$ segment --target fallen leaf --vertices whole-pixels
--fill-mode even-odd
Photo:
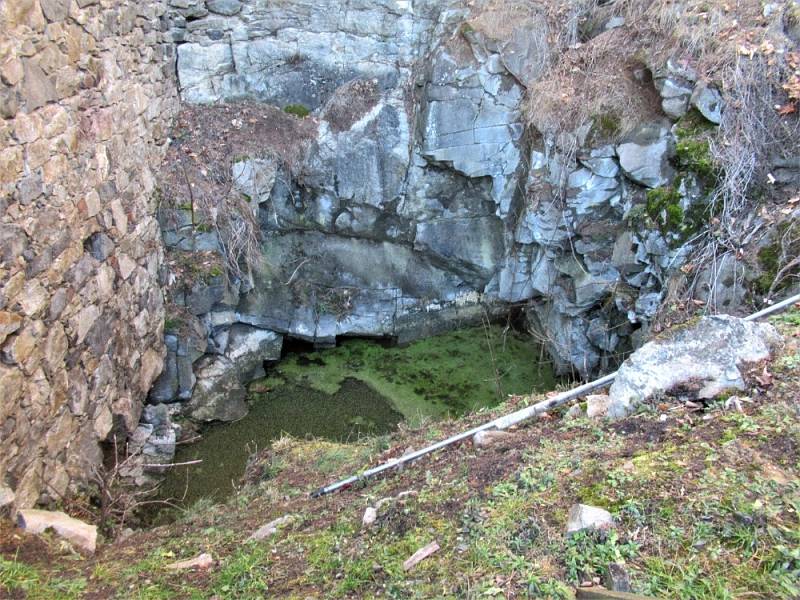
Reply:
[[[794,113],[797,111],[797,107],[795,103],[790,103],[783,106],[778,109],[778,114],[782,116],[786,116]]]
[[[768,387],[772,385],[773,381],[773,377],[771,373],[770,374],[765,366],[761,375],[755,377],[756,381],[763,387]]]

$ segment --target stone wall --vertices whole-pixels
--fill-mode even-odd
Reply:
[[[163,302],[158,280],[162,244],[154,214],[157,202],[153,172],[163,157],[169,123],[178,105],[172,73],[172,49],[162,32],[164,7],[158,2],[127,0],[15,0],[0,2],[0,489],[14,490],[16,507],[29,506],[47,497],[55,499],[86,479],[102,457],[100,443],[113,432],[131,431],[139,421],[142,401],[163,365]]]

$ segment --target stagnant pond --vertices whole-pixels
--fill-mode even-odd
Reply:
[[[202,461],[199,465],[170,469],[161,488],[162,498],[183,498],[181,505],[189,506],[201,498],[225,499],[243,474],[248,456],[285,434],[301,438],[310,436],[342,441],[389,433],[403,420],[414,422],[423,417],[439,418],[460,415],[479,408],[495,406],[509,394],[524,394],[552,389],[555,385],[552,369],[543,359],[542,347],[528,336],[498,325],[458,330],[416,342],[404,347],[388,347],[373,341],[357,339],[344,340],[336,349],[290,353],[268,373],[268,377],[250,386],[250,411],[247,417],[235,423],[210,426],[202,431],[202,441],[179,448],[175,462]]]

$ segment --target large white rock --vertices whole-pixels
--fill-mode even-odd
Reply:
[[[22,509],[17,514],[18,525],[27,532],[40,535],[49,529],[53,530],[56,534],[65,539],[81,550],[88,554],[94,554],[96,548],[97,528],[93,526],[71,517],[62,512],[55,512],[32,509]]]
[[[697,388],[695,394],[698,399],[712,399],[728,389],[745,390],[745,383],[740,369],[743,365],[750,364],[769,358],[772,349],[781,339],[777,332],[770,324],[750,322],[730,316],[703,317],[696,325],[686,326],[644,345],[623,363],[609,392],[610,399],[609,416],[615,418],[626,416],[639,404],[653,398],[656,394],[665,393],[687,384]]]
[[[614,521],[612,515],[606,510],[596,507],[580,504],[576,504],[570,509],[566,531],[567,535],[586,530],[602,530],[609,529],[614,527]]]

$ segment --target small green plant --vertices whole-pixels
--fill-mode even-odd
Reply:
[[[533,598],[545,598],[553,600],[566,600],[573,597],[573,594],[569,587],[563,583],[549,578],[543,578],[532,573],[528,578],[526,582],[528,597]]]
[[[215,591],[221,598],[249,598],[264,597],[268,589],[267,583],[269,576],[269,558],[266,549],[260,546],[251,545],[239,550],[225,562],[214,586]]]
[[[616,531],[612,530],[608,532],[594,531],[578,531],[567,539],[564,560],[568,576],[571,581],[580,581],[601,575],[609,564],[633,559],[638,554],[638,545],[634,542],[621,542]]]
[[[301,104],[289,104],[283,108],[283,111],[288,114],[290,114],[300,118],[305,118],[309,116],[311,112],[309,108]]]
[[[175,333],[181,328],[182,322],[179,318],[167,316],[164,322],[164,332]]]
[[[592,134],[595,142],[607,141],[615,139],[621,133],[622,125],[622,121],[620,116],[613,112],[608,112],[593,116],[593,125]]]

